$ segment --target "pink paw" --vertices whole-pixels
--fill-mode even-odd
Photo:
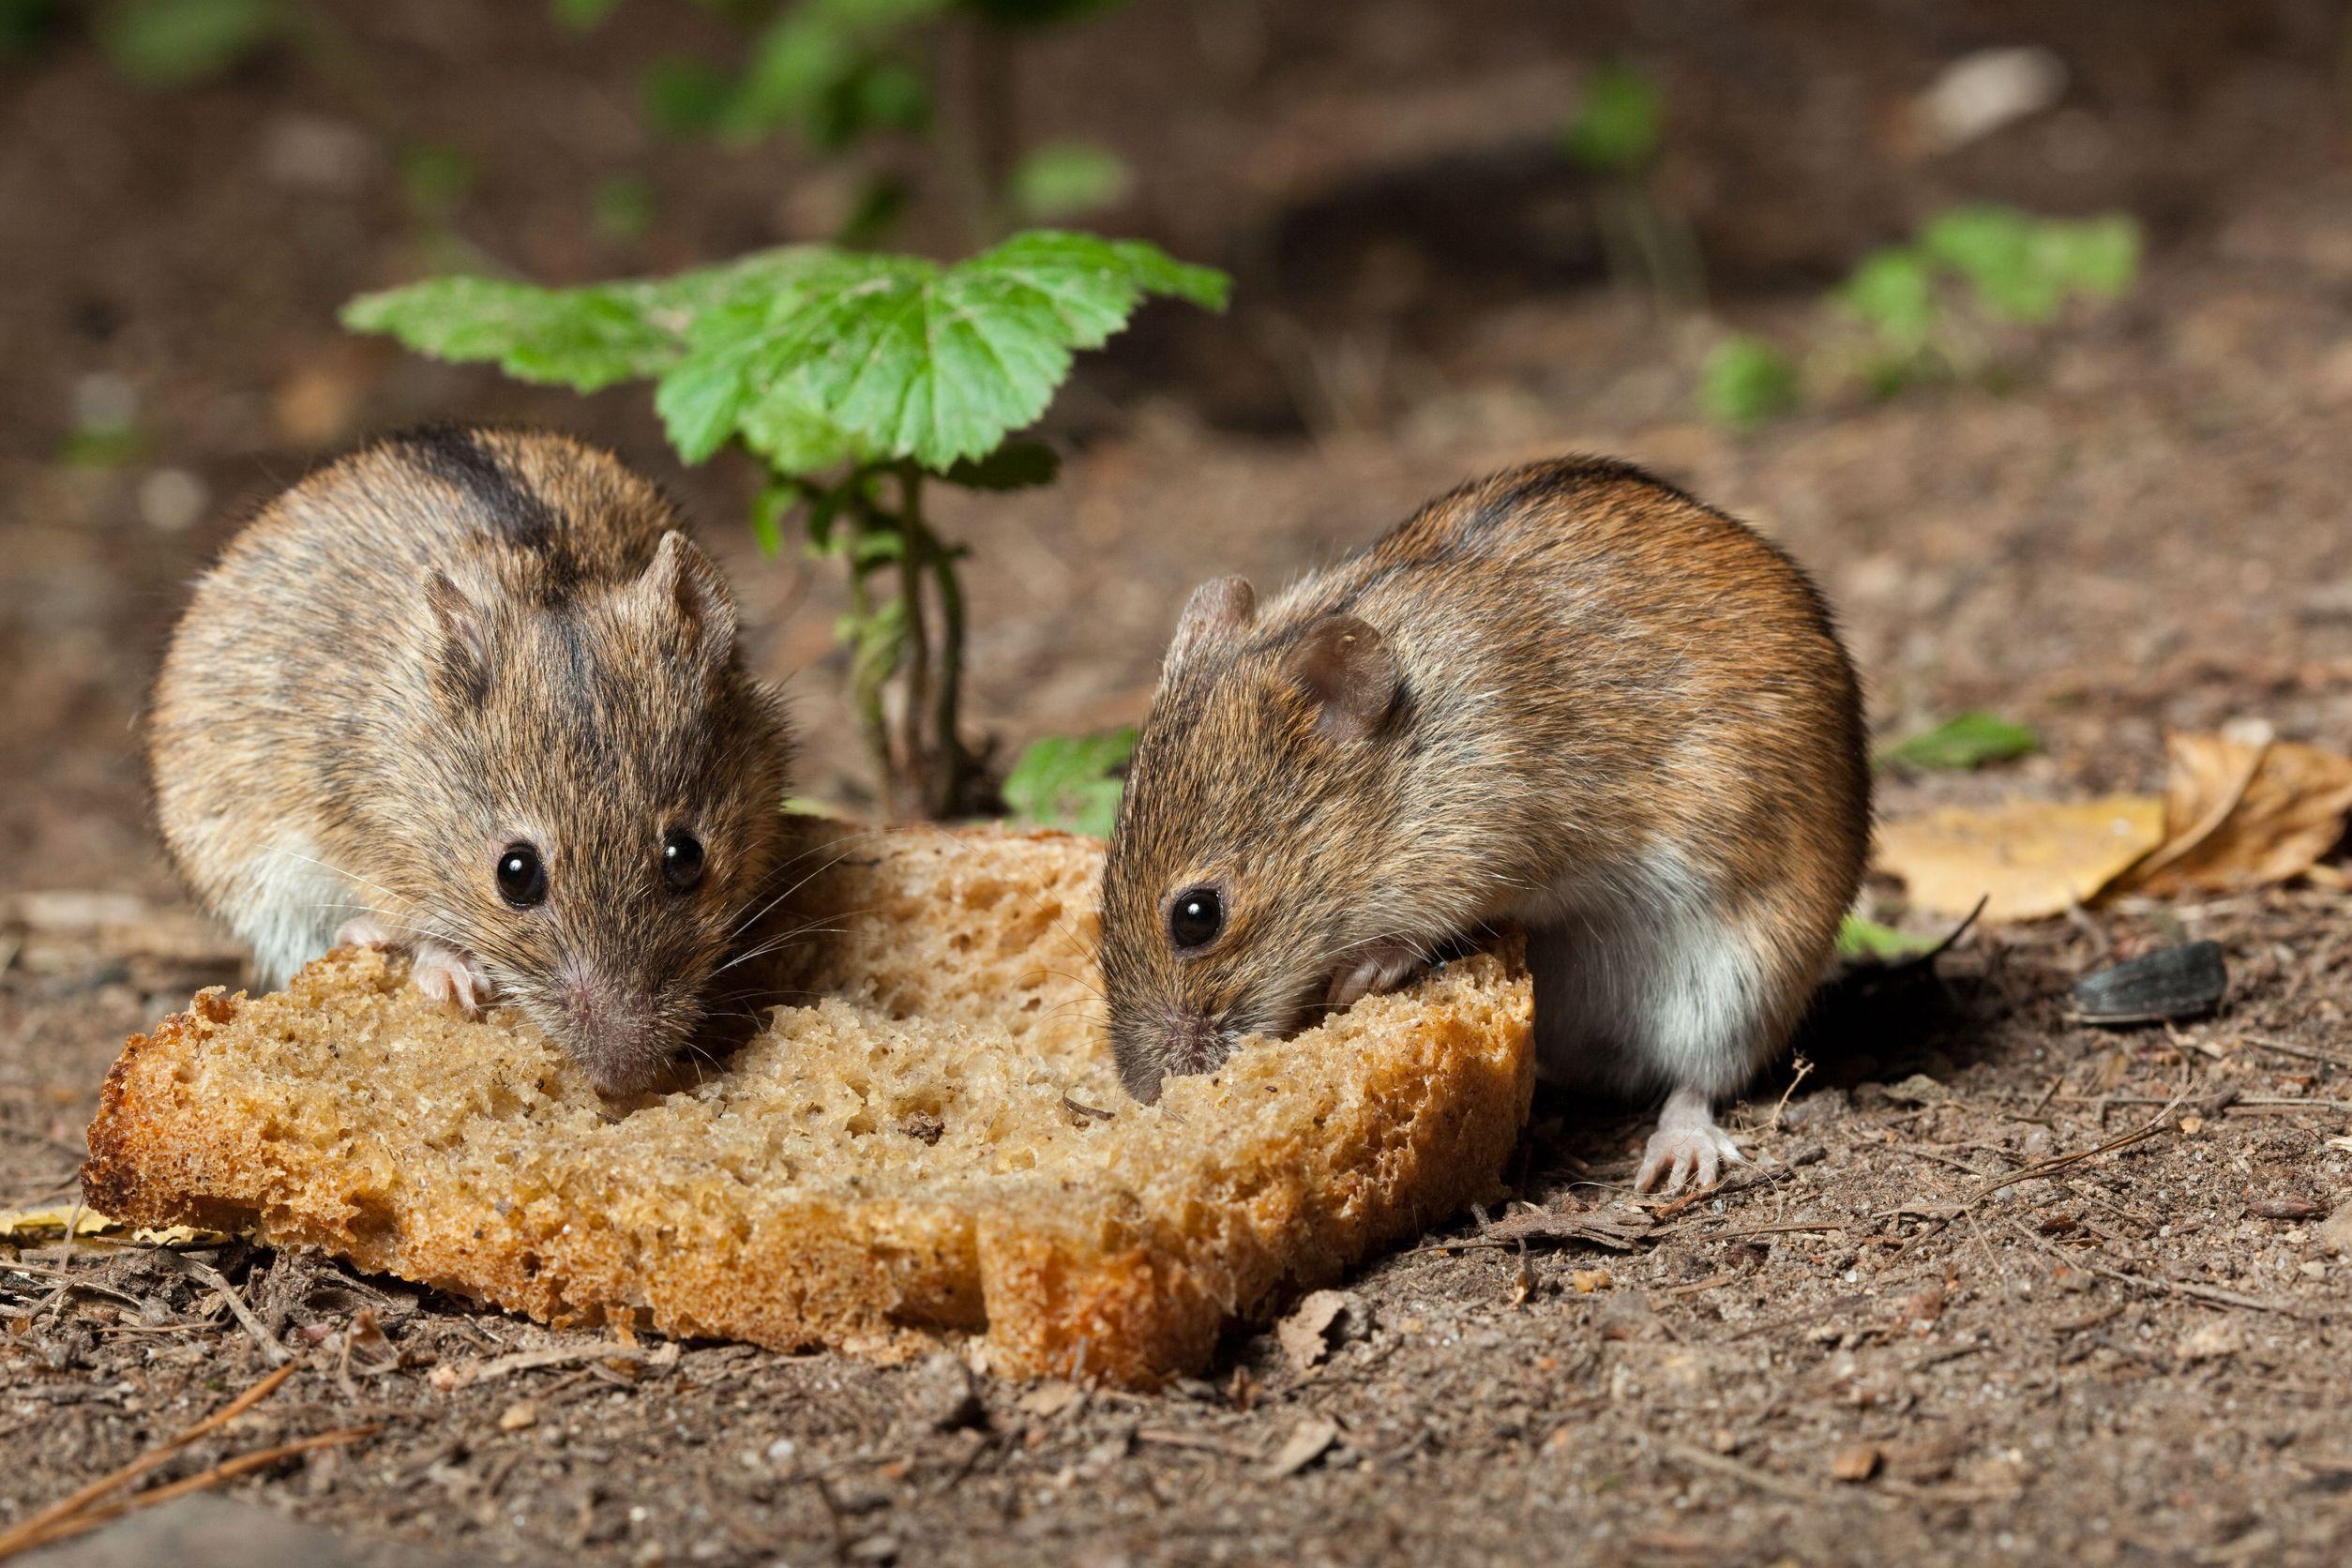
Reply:
[[[1699,1189],[1714,1185],[1724,1167],[1744,1162],[1733,1139],[1713,1121],[1711,1097],[1697,1091],[1685,1088],[1672,1092],[1663,1109],[1658,1129],[1651,1138],[1636,1179],[1636,1190],[1649,1191],[1664,1181],[1666,1194],[1680,1191],[1696,1175]]]
[[[460,1013],[472,1018],[491,996],[494,988],[488,977],[476,966],[469,954],[430,942],[418,944],[412,965],[412,983],[435,1003],[454,1004]]]
[[[1661,1129],[1650,1138],[1636,1182],[1636,1190],[1649,1191],[1664,1180],[1664,1192],[1670,1195],[1681,1189],[1696,1173],[1697,1186],[1702,1190],[1715,1184],[1724,1167],[1743,1163],[1743,1157],[1729,1136],[1712,1123],[1703,1129]]]

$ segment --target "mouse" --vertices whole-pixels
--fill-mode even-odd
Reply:
[[[1442,945],[1513,922],[1526,933],[1539,1077],[1576,1091],[1647,1099],[1661,1108],[1635,1177],[1639,1190],[1711,1184],[1742,1154],[1714,1111],[1786,1046],[1832,958],[1839,924],[1860,889],[1870,832],[1870,782],[1859,682],[1821,593],[1787,554],[1746,525],[1628,463],[1579,456],[1513,468],[1445,493],[1359,553],[1305,576],[1262,603],[1244,577],[1214,580],[1191,594],[1165,656],[1108,846],[1101,893],[1100,963],[1110,1048],[1128,1093],[1150,1103],[1168,1075],[1212,1072],[1245,1036],[1289,1036],[1324,1011],[1411,982]]]
[[[156,818],[172,862],[197,900],[251,947],[258,979],[271,988],[331,948],[360,944],[406,952],[414,985],[467,1015],[494,1003],[515,1006],[610,1096],[641,1092],[689,1042],[711,1006],[713,984],[780,866],[792,733],[781,694],[746,672],[731,590],[665,493],[606,450],[554,433],[442,426],[384,437],[312,473],[261,508],[200,580],[170,640],[147,710],[145,749]]]

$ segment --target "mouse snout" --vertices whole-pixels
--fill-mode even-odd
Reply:
[[[1157,1103],[1165,1077],[1203,1073],[1218,1066],[1230,1048],[1228,1035],[1219,1019],[1199,1012],[1180,1007],[1171,1009],[1140,1033],[1134,1046],[1117,1051],[1123,1081],[1128,1092],[1144,1104]]]
[[[644,990],[595,975],[566,975],[557,986],[553,999],[561,1026],[558,1036],[603,1094],[629,1093],[646,1086],[671,1054],[654,998]]]

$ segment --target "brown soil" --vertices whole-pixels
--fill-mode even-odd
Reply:
[[[1083,372],[1048,423],[1070,460],[1051,490],[954,502],[943,521],[973,545],[975,722],[1005,742],[1135,718],[1181,593],[1217,570],[1274,579],[1368,537],[1433,491],[1510,458],[1579,447],[1627,453],[1757,520],[1815,569],[1845,616],[1882,731],[1986,704],[2040,727],[2048,756],[1974,775],[1886,780],[1883,807],[2156,783],[2163,729],[2258,714],[2290,736],[2352,749],[2352,240],[2336,4],[1795,8],[1151,0],[1039,48],[1023,81],[1031,132],[1103,138],[1136,164],[1139,193],[1112,224],[1236,270],[1237,309],[1222,321],[1165,309]],[[376,1436],[232,1483],[236,1494],[354,1535],[509,1560],[2339,1560],[2352,1543],[2352,1306],[2319,1221],[2352,1196],[2352,919],[2336,892],[2297,888],[1974,933],[1929,976],[1854,976],[1824,997],[1801,1083],[1784,1070],[1737,1112],[1756,1171],[1698,1202],[1647,1207],[1621,1249],[1462,1223],[1362,1273],[1326,1359],[1297,1370],[1268,1333],[1232,1340],[1213,1380],[1148,1399],[991,1384],[968,1411],[926,1370],[713,1347],[462,1379],[507,1351],[589,1342],[290,1256],[46,1248],[0,1266],[0,1526],[161,1441],[268,1370],[213,1274],[305,1363],[280,1394],[162,1474],[331,1427],[380,1423]],[[131,726],[156,649],[189,576],[269,489],[362,431],[438,415],[548,421],[606,439],[677,488],[731,562],[767,671],[790,679],[809,740],[807,788],[854,806],[863,789],[828,646],[835,586],[817,569],[761,562],[734,523],[751,479],[737,464],[680,472],[636,391],[576,400],[345,339],[332,308],[466,247],[546,279],[667,267],[814,233],[839,184],[775,148],[717,152],[653,140],[628,110],[645,57],[725,33],[689,8],[639,0],[591,39],[556,36],[536,6],[328,7],[366,77],[281,53],[187,94],[133,95],[75,38],[0,69],[0,326],[11,351],[0,380],[0,888],[25,895],[0,933],[0,1207],[66,1197],[96,1088],[121,1040],[237,961],[181,912],[148,834]],[[1665,188],[1696,226],[1720,315],[1799,342],[1826,331],[1817,292],[1864,250],[1958,199],[2139,213],[2152,239],[2147,278],[2127,302],[2013,346],[1998,382],[1836,400],[1743,437],[1689,413],[1702,341],[1606,282],[1579,184],[1548,144],[1584,66],[1621,52],[1653,66],[1676,107]],[[2073,70],[2065,106],[1940,158],[1909,151],[1901,109],[1943,59],[2022,38],[2049,42]],[[2211,1020],[2114,1033],[2070,1022],[2063,991],[2087,968],[2187,935],[2225,945],[2232,995]],[[1516,1180],[1527,1203],[1625,1217],[1637,1121],[1612,1108],[1542,1100]],[[460,145],[481,171],[445,234],[402,199],[395,152],[424,141]],[[73,458],[75,407],[129,394],[140,435],[127,461]],[[602,237],[593,192],[630,172],[656,181],[661,216],[644,238]],[[1289,1475],[1270,1463],[1304,1424],[1332,1421],[1332,1445]]]

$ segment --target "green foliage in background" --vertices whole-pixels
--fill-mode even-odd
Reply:
[[[1655,158],[1662,141],[1665,113],[1664,95],[1660,88],[1639,70],[1622,64],[1607,64],[1588,78],[1580,106],[1562,131],[1562,149],[1573,163],[1591,173],[1620,175],[1638,173]]]
[[[782,131],[826,155],[844,156],[867,139],[890,133],[929,137],[941,171],[964,187],[960,200],[977,241],[1023,224],[1064,220],[1114,204],[1127,190],[1127,171],[1114,154],[1084,143],[1065,143],[1019,154],[1008,78],[1012,42],[1023,35],[1118,8],[1129,0],[794,0],[781,6],[696,0],[705,8],[731,18],[746,31],[746,56],[738,69],[689,56],[669,56],[649,67],[642,86],[647,115],[657,128],[675,136],[711,135],[745,143]],[[843,224],[838,242],[853,246],[879,237],[904,204],[906,181],[897,174],[874,173]],[[959,116],[944,112],[939,67],[951,35],[969,44],[976,101]],[[573,28],[594,27],[611,14],[618,0],[554,0],[558,18]]]
[[[1940,943],[1937,938],[1914,935],[1849,912],[1843,919],[1837,937],[1837,951],[1842,957],[1894,962],[1934,950]]]
[[[1124,784],[1120,771],[1131,757],[1138,733],[1133,726],[1077,738],[1057,736],[1039,739],[1021,753],[1005,778],[1001,791],[1006,808],[1020,822],[1108,837]]]
[[[1049,448],[1006,439],[1043,414],[1078,351],[1101,345],[1151,295],[1222,309],[1229,279],[1142,243],[1034,230],[957,264],[812,247],[773,250],[670,277],[559,289],[473,277],[437,279],[353,300],[342,316],[353,330],[387,333],[440,359],[495,362],[515,378],[592,391],[625,381],[648,381],[671,440],[687,461],[701,461],[732,442],[760,457],[772,475],[751,520],[763,547],[775,551],[796,516],[815,554],[845,564],[852,608],[837,629],[850,653],[852,696],[894,809],[904,815],[952,815],[972,807],[979,768],[957,731],[965,623],[955,548],[930,528],[923,499],[927,481],[999,490],[1051,482],[1056,465]]]
[[[221,75],[288,30],[290,17],[281,0],[112,0],[94,12],[93,28],[96,39],[113,70],[135,86],[151,89],[180,88]]]
[[[1741,334],[1712,348],[1702,369],[1698,399],[1705,413],[1718,422],[1736,429],[1748,429],[1795,409],[1800,398],[1800,376],[1796,362],[1781,349],[1762,338]]]
[[[1866,256],[1833,297],[1873,337],[1876,353],[1866,379],[1883,392],[1966,361],[1968,336],[1975,320],[2039,327],[2052,321],[2072,302],[2109,302],[2128,293],[2136,280],[2141,254],[2140,228],[2129,216],[2112,215],[2085,219],[2047,219],[1992,204],[1953,208],[1929,220],[1910,245],[1882,249]]]
[[[1665,92],[1650,76],[1630,65],[1610,62],[1589,75],[1576,110],[1560,130],[1560,149],[1569,161],[1594,179],[1593,217],[1611,277],[1644,288],[1664,315],[1696,306],[1703,293],[1703,270],[1696,241],[1686,222],[1662,198],[1653,179],[1666,120]]]
[[[2143,246],[2138,223],[2125,214],[2070,220],[2040,217],[2004,206],[1974,204],[1952,208],[1923,223],[1912,242],[1869,252],[1829,297],[1841,314],[1862,331],[1859,355],[1845,370],[1882,396],[1920,382],[1984,372],[1996,361],[1993,329],[2046,327],[2073,305],[2102,305],[2127,295],[2137,281]],[[1698,398],[1703,411],[1721,423],[1743,428],[1796,406],[1801,377],[1784,355],[1785,377],[1772,364],[1778,352],[1754,339],[1741,339],[1717,349],[1702,370]]]
[[[2033,730],[1986,712],[1969,710],[1930,728],[1876,750],[1875,764],[1922,770],[1963,771],[2028,755],[2040,749],[2041,740]]]

